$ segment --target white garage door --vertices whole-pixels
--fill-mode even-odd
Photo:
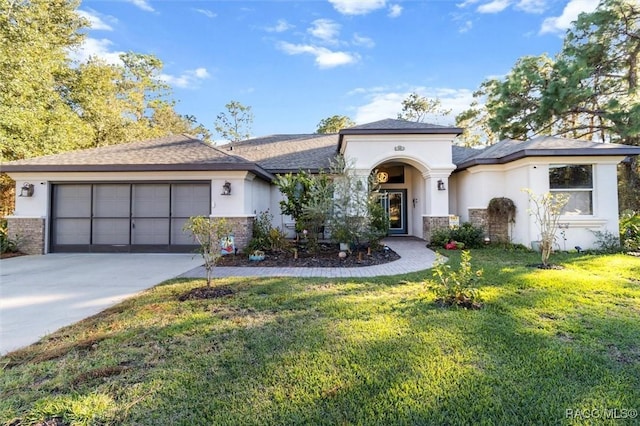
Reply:
[[[181,230],[185,222],[191,216],[210,214],[210,184],[202,182],[188,183],[127,183],[59,184],[53,185],[52,207],[51,248],[53,252],[111,252],[115,251],[154,252],[183,252],[192,251],[195,246],[190,236]]]

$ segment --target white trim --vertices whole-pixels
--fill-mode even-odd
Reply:
[[[568,228],[599,228],[607,224],[609,220],[591,217],[567,216],[560,216],[558,223],[561,225],[568,224]]]
[[[257,216],[254,214],[249,215],[239,214],[222,214],[220,215],[209,215],[210,218],[230,218],[228,219],[235,218],[254,218]]]
[[[25,216],[13,215],[12,215],[5,216],[5,219],[47,219],[47,217],[45,216]]]

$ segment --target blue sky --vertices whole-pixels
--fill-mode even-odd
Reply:
[[[92,54],[116,63],[119,52],[130,51],[153,54],[165,63],[161,78],[172,85],[179,113],[194,115],[212,131],[216,115],[225,110],[224,105],[232,99],[252,107],[254,118],[252,134],[258,136],[280,133],[313,133],[321,119],[337,114],[349,116],[359,124],[396,116],[401,108],[401,101],[412,91],[431,98],[437,97],[455,114],[469,107],[473,93],[486,78],[505,75],[519,57],[546,53],[553,56],[560,49],[564,32],[579,13],[593,11],[598,0],[417,0],[405,1],[367,0],[247,1],[119,0],[84,0],[78,10],[93,23],[84,45],[72,55],[80,62]],[[453,118],[433,118],[429,121],[452,125]]]

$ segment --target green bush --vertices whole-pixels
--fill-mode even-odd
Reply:
[[[267,210],[259,213],[256,217],[254,222],[252,238],[248,244],[244,251],[247,253],[252,253],[255,251],[269,251],[276,252],[285,250],[288,244],[285,233],[279,229],[272,226],[273,215]]]
[[[620,242],[624,249],[629,250],[640,250],[640,214],[631,210],[624,210],[620,217]]]
[[[475,226],[468,222],[464,222],[461,226],[452,228],[436,230],[431,237],[431,246],[436,247],[444,247],[445,244],[452,240],[461,243],[463,243],[465,248],[479,248],[483,246],[484,239],[483,238],[484,231],[480,228]]]
[[[433,269],[433,275],[438,281],[429,283],[426,286],[435,293],[436,301],[441,304],[451,306],[460,306],[468,308],[480,308],[480,298],[476,283],[482,277],[482,270],[473,271],[471,264],[471,255],[469,251],[465,250],[461,254],[460,268],[456,271],[453,271],[450,265],[446,264],[442,258],[438,259],[438,263]]]
[[[15,239],[11,239],[8,234],[7,221],[3,219],[0,223],[0,253],[14,253],[18,251],[18,241]]]

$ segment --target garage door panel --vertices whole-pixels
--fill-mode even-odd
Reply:
[[[201,215],[208,215],[210,210],[210,186],[203,184],[174,184],[172,198],[172,215],[175,217],[187,217]]]
[[[136,219],[132,231],[132,244],[137,245],[169,245],[169,219]]]
[[[55,203],[53,213],[55,217],[90,217],[91,213],[91,207],[90,203],[91,197],[91,185],[63,185],[54,187],[54,199],[58,201]]]
[[[170,213],[170,186],[167,184],[138,184],[133,186],[133,217],[146,217],[150,218],[159,217],[168,217]]]
[[[91,226],[90,219],[58,219],[56,222],[56,233],[55,244],[72,245],[86,245],[90,244],[91,234],[90,236]]]
[[[94,217],[129,217],[130,213],[130,184],[104,184],[102,185],[94,185],[94,208],[93,206]]]
[[[129,218],[123,219],[93,219],[93,244],[122,245],[129,245]]]

